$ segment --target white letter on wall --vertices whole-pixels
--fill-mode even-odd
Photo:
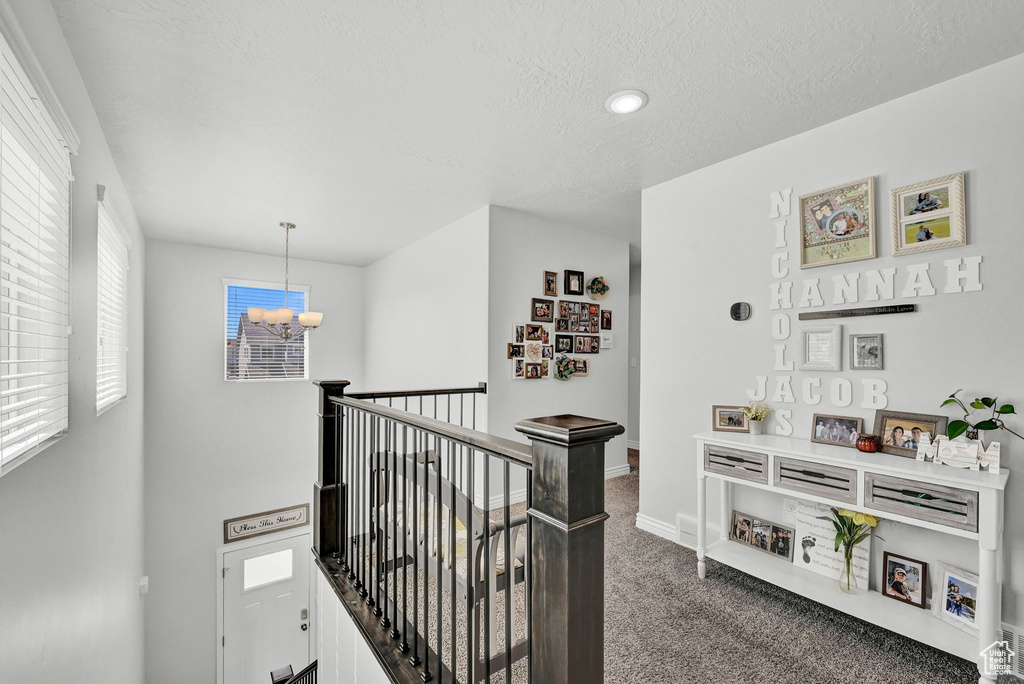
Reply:
[[[813,306],[822,306],[824,303],[820,293],[819,284],[819,279],[805,279],[803,282],[803,289],[799,305],[802,308]]]
[[[752,401],[763,401],[766,397],[767,376],[756,376],[757,388],[753,390],[747,389],[747,397]]]
[[[886,394],[887,384],[884,380],[876,379],[862,379],[863,393],[863,397],[861,407],[865,409],[886,409],[888,402]]]
[[[770,193],[771,212],[769,218],[774,219],[784,216],[788,216],[791,211],[791,198],[792,188],[785,189]]]
[[[834,290],[832,303],[836,305],[847,303],[857,303],[859,298],[858,291],[859,273],[844,275],[837,275],[833,276],[833,286]]]
[[[902,293],[902,297],[909,298],[921,296],[931,296],[936,294],[936,291],[932,284],[928,273],[929,269],[929,263],[911,265],[907,268],[909,276],[908,281]]]
[[[897,269],[894,268],[867,271],[867,291],[866,300],[871,301],[876,301],[881,298],[887,301],[894,299],[894,276]]]
[[[789,338],[791,334],[791,320],[789,314],[775,314],[773,317],[773,337],[777,340],[785,340]]]
[[[803,382],[803,401],[808,405],[816,405],[820,403],[821,399],[820,393],[821,379],[818,377],[806,377]]]
[[[787,348],[787,344],[774,344],[776,357],[774,370],[779,371],[790,371],[794,370],[793,360],[785,361],[785,353]]]
[[[787,309],[792,308],[791,294],[792,290],[792,282],[771,283],[771,301],[770,310]]]
[[[787,223],[786,219],[775,223],[776,233],[776,241],[774,246],[777,248],[783,248],[787,246],[787,242],[785,234]]]
[[[980,278],[980,265],[982,261],[981,255],[957,259],[945,260],[947,282],[944,293],[959,293],[965,291],[979,291],[983,289]]]
[[[795,399],[792,388],[791,381],[791,376],[778,376],[776,390],[772,401],[786,403],[795,403]]]
[[[782,264],[789,261],[789,252],[778,252],[772,255],[772,274],[773,278],[779,279],[787,277],[789,274],[789,267]]]
[[[834,406],[841,407],[847,407],[851,405],[852,401],[852,384],[847,378],[836,378],[831,383],[831,399]]]
[[[782,436],[790,436],[793,432],[793,427],[791,422],[792,414],[792,410],[788,409],[779,409],[775,411],[776,424],[776,434]]]

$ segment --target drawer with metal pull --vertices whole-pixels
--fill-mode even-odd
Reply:
[[[978,492],[941,485],[920,483],[913,480],[865,472],[865,506],[878,510],[895,513],[904,516],[973,532],[978,531]]]
[[[857,504],[857,471],[850,469],[776,456],[774,463],[774,486],[814,495],[844,503]]]
[[[764,484],[768,484],[767,454],[749,451],[716,445],[706,444],[704,454],[704,466],[707,471]]]

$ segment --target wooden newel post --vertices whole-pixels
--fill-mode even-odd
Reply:
[[[531,555],[531,614],[530,625],[532,680],[546,684],[602,684],[604,675],[604,522],[608,516],[604,508],[605,442],[625,431],[618,423],[568,415],[522,420],[514,427],[532,440],[533,462],[530,515],[532,532]]]
[[[318,407],[318,478],[313,491],[313,546],[319,556],[339,555],[340,547],[341,516],[343,504],[343,495],[340,473],[339,432],[342,428],[337,418],[341,414],[337,406],[331,401],[332,397],[343,396],[344,390],[350,383],[346,381],[314,381],[319,388]]]

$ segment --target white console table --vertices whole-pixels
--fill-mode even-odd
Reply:
[[[1001,604],[1003,495],[1009,474],[1004,467],[999,474],[966,470],[880,453],[863,453],[855,449],[787,437],[707,431],[696,435],[698,460],[697,537],[698,574],[703,580],[707,571],[707,557],[848,614],[968,660],[979,662],[979,673],[983,672],[979,652],[1001,638]],[[732,488],[736,484],[877,515],[882,518],[978,541],[979,599],[976,619],[979,630],[978,638],[934,617],[930,611],[900,605],[873,590],[849,595],[838,590],[837,581],[783,561],[767,562],[763,553],[728,539],[732,521]],[[721,538],[708,544],[707,534],[706,488],[708,477],[719,480],[721,487]],[[981,675],[979,682],[995,682],[995,677]]]

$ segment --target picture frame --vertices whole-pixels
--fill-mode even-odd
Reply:
[[[793,562],[795,529],[765,519],[759,516],[754,516],[734,510],[732,514],[729,539],[774,556]]]
[[[977,604],[979,597],[979,578],[976,574],[950,564],[941,561],[936,564],[932,590],[932,612],[938,618],[969,634],[977,635],[979,631],[976,621]]]
[[[598,336],[584,335],[576,335],[574,338],[574,353],[579,354],[599,354],[600,340]]]
[[[523,344],[525,341],[525,331],[526,327],[525,324],[518,323],[513,325],[513,342],[516,344]]]
[[[875,411],[873,432],[880,437],[880,450],[885,453],[911,458],[916,458],[918,447],[921,441],[920,437],[927,435],[933,442],[938,435],[945,435],[949,417],[941,415],[911,413],[882,409]]]
[[[507,358],[510,359],[525,358],[525,345],[523,344],[507,343]]]
[[[858,417],[852,417],[824,414],[813,414],[810,442],[828,444],[852,448],[856,448],[857,439],[863,432],[863,419]]]
[[[568,318],[557,318],[555,321],[555,332],[567,332],[570,330]]]
[[[603,309],[601,312],[601,326],[600,326],[602,330],[612,330],[612,310]]]
[[[565,318],[575,315],[579,316],[581,313],[581,302],[577,302],[565,300],[558,300],[558,317]]]
[[[800,370],[823,372],[837,372],[841,370],[842,348],[842,325],[837,324],[829,325],[805,326],[798,331]]]
[[[845,263],[877,257],[874,217],[874,176],[799,196],[799,217],[801,229],[800,262],[802,269]]]
[[[884,338],[882,333],[875,333],[871,334],[850,334],[849,339],[849,352],[850,356],[849,365],[849,370],[884,370]]]
[[[525,379],[542,379],[541,370],[541,363],[525,363]]]
[[[749,421],[747,417],[743,412],[744,406],[713,405],[713,420],[712,427],[714,431],[735,432],[749,432]]]
[[[966,245],[967,239],[965,200],[964,171],[954,174],[892,189],[890,193],[890,221],[892,254],[896,256]]]
[[[550,337],[549,330],[547,326],[541,326],[541,340],[542,344],[546,345],[550,344]]]
[[[572,358],[575,370],[574,377],[585,377],[589,375],[589,359],[577,358]]]
[[[928,563],[916,560],[885,550],[883,557],[881,581],[879,585],[883,595],[897,601],[918,607],[922,609],[926,608],[928,588]]]
[[[544,326],[539,325],[527,324],[525,327],[525,341],[543,341],[543,334]]]
[[[732,522],[729,533],[729,539],[751,546],[752,526],[754,517],[735,510],[732,513]]]
[[[557,297],[557,280],[558,276],[557,272],[548,271],[544,271],[543,280],[543,288],[542,290],[545,297]]]
[[[563,293],[568,296],[580,296],[584,295],[584,290],[585,286],[584,279],[584,273],[581,271],[569,270],[565,270],[564,274]]]
[[[543,359],[541,362],[541,378],[548,378],[550,375],[550,371],[551,361],[548,359]]]
[[[580,321],[579,316],[575,314],[571,314],[569,317],[569,332],[580,332]]]
[[[536,322],[553,322],[554,316],[555,301],[549,299],[533,298],[531,302],[531,321]]]
[[[513,379],[525,379],[525,359],[518,358],[514,358],[512,366],[512,375]]]
[[[525,349],[525,357],[529,363],[539,363],[541,358],[543,357],[543,346],[541,342],[528,342],[524,345]]]
[[[542,359],[554,359],[554,349],[553,345],[542,345]]]
[[[565,335],[555,334],[555,351],[559,353],[573,353],[574,344],[573,335]]]

